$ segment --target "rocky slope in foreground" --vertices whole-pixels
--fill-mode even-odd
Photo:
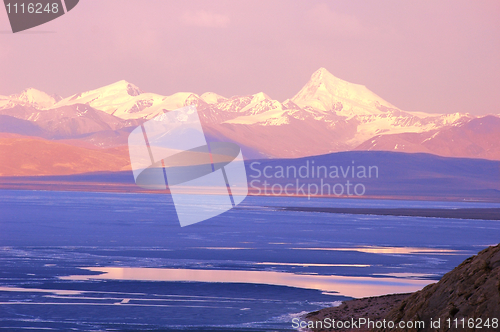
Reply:
[[[495,328],[491,325],[493,317],[500,320],[500,244],[481,251],[478,255],[468,258],[452,271],[444,275],[442,279],[437,283],[429,285],[420,291],[410,294],[398,294],[373,298],[360,299],[349,301],[338,307],[328,308],[308,314],[306,318],[313,321],[323,320],[328,317],[337,320],[348,320],[363,317],[373,320],[383,320],[396,322],[405,321],[425,321],[425,329],[378,329],[374,331],[500,331],[500,327]],[[430,328],[429,323],[432,318],[433,321],[441,320],[441,328]],[[453,323],[457,319],[459,324],[458,328],[449,328],[446,321],[449,317]],[[483,323],[489,318],[490,327],[477,325],[480,318]],[[471,317],[474,321],[474,327],[468,329],[467,322]],[[465,318],[465,328],[461,328],[461,318]],[[328,331],[318,329],[314,331]],[[334,331],[343,331],[341,328]]]

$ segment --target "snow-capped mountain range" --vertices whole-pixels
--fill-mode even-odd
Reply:
[[[45,109],[49,108],[53,106],[63,98],[57,95],[49,95],[46,93],[33,88],[28,88],[23,91],[19,94],[10,95],[9,97],[4,96],[0,96],[0,109],[4,109],[18,105],[28,106],[40,109]]]
[[[209,92],[199,95],[187,92],[181,92],[166,96],[145,92],[129,82],[121,81],[98,89],[77,94],[64,99],[30,88],[17,95],[0,96],[0,121],[10,121],[14,118],[35,124],[50,138],[77,138],[101,146],[126,144],[126,129],[162,113],[192,104],[196,105],[207,133],[212,139],[231,140],[237,142],[249,150],[270,157],[290,158],[352,150],[393,150],[405,152],[426,152],[452,156],[500,159],[500,151],[490,140],[500,139],[494,129],[490,136],[484,137],[484,129],[474,127],[475,120],[489,126],[497,126],[500,116],[478,117],[460,113],[436,114],[403,111],[375,94],[362,85],[350,83],[334,76],[324,68],[320,68],[295,96],[282,102],[274,100],[262,92],[253,95],[225,97]],[[455,146],[454,134],[460,136],[461,147]],[[451,135],[447,143],[443,143],[443,134]],[[17,127],[24,128],[22,123],[15,122]],[[443,149],[442,144],[448,144],[451,148]],[[20,130],[20,134],[27,135],[31,133]],[[433,142],[437,142],[439,148],[434,147]],[[467,127],[467,138],[463,135]],[[2,131],[9,131],[3,125]]]

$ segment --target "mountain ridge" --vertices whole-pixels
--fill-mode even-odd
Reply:
[[[429,114],[421,112],[406,112],[389,103],[362,85],[348,82],[334,76],[324,68],[319,68],[296,95],[282,102],[274,100],[263,92],[227,98],[212,92],[207,92],[200,95],[189,92],[180,92],[167,96],[146,92],[129,82],[122,80],[97,89],[84,92],[56,101],[41,93],[32,93],[32,98],[10,97],[0,97],[0,114],[27,120],[52,133],[50,137],[61,139],[73,138],[79,134],[94,135],[92,142],[101,146],[126,144],[126,139],[115,131],[131,126],[135,126],[156,116],[189,105],[196,105],[203,127],[221,140],[228,140],[240,144],[244,150],[260,151],[263,156],[278,158],[299,157],[351,150],[379,150],[434,153],[440,155],[500,159],[500,147],[496,147],[493,140],[498,139],[494,134],[487,137],[481,134],[481,128],[472,129],[467,126],[472,120],[484,118],[461,113],[439,114]],[[454,141],[460,134],[467,132],[468,137],[461,146]],[[79,108],[89,108],[90,112],[78,112]],[[496,130],[500,133],[500,124],[494,121]],[[48,124],[50,117],[54,123]],[[443,137],[451,137],[447,142]],[[478,140],[486,140],[478,145]],[[499,118],[498,114],[491,117]]]

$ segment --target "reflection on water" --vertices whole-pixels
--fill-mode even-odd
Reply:
[[[78,275],[59,277],[64,280],[123,280],[146,281],[166,281],[187,282],[240,283],[261,284],[285,286],[307,289],[314,289],[345,296],[356,297],[378,296],[384,294],[413,292],[422,288],[433,281],[427,280],[422,280],[380,277],[356,277],[313,275],[303,275],[286,272],[262,271],[218,270],[181,269],[159,268],[113,267],[85,267],[84,269],[95,272],[102,272],[102,275]]]
[[[431,248],[404,247],[389,247],[367,246],[361,247],[353,247],[345,248],[341,247],[333,248],[290,248],[296,250],[306,250],[329,251],[354,251],[366,253],[383,254],[424,254],[447,255],[466,255],[467,253],[461,250]]]
[[[269,262],[259,262],[254,264],[259,265],[280,266],[290,266],[311,267],[361,267],[361,268],[365,267],[369,267],[372,265],[364,264],[336,264],[314,263],[289,263]]]
[[[195,247],[195,249],[215,250],[240,250],[251,249],[253,248],[237,247]]]
[[[0,287],[0,291],[13,292],[24,292],[45,293],[50,293],[60,295],[78,295],[83,293],[83,291],[70,290],[66,290],[44,289],[30,288],[10,287]]]
[[[299,250],[330,251],[353,251],[365,253],[382,254],[421,254],[444,255],[467,255],[471,253],[463,250],[437,248],[415,247],[401,247],[379,246],[359,246],[357,247],[298,247],[288,248],[286,249]],[[254,249],[250,247],[195,247],[196,249],[213,250],[237,250]],[[268,243],[271,245],[288,245],[291,243]],[[340,265],[327,265],[330,266],[342,266]],[[310,267],[315,265],[306,265]],[[268,263],[260,263],[264,265]],[[352,267],[356,265],[348,265]]]
[[[372,276],[383,276],[387,277],[404,278],[434,278],[438,276],[435,274],[416,273],[412,273],[400,272],[398,273],[394,273],[372,274]]]

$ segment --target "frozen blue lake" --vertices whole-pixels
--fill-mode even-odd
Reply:
[[[465,202],[436,202],[383,200],[274,197],[247,197],[240,206],[215,218],[184,228],[180,228],[171,199],[166,195],[110,193],[1,190],[0,198],[0,330],[14,331],[29,328],[66,331],[70,329],[79,330],[237,330],[246,331],[291,330],[293,317],[331,305],[348,298],[417,290],[438,279],[468,257],[489,245],[499,243],[500,225],[499,221],[397,216],[357,215],[279,210],[275,207],[428,208],[450,209],[463,208],[499,208],[500,204]]]

